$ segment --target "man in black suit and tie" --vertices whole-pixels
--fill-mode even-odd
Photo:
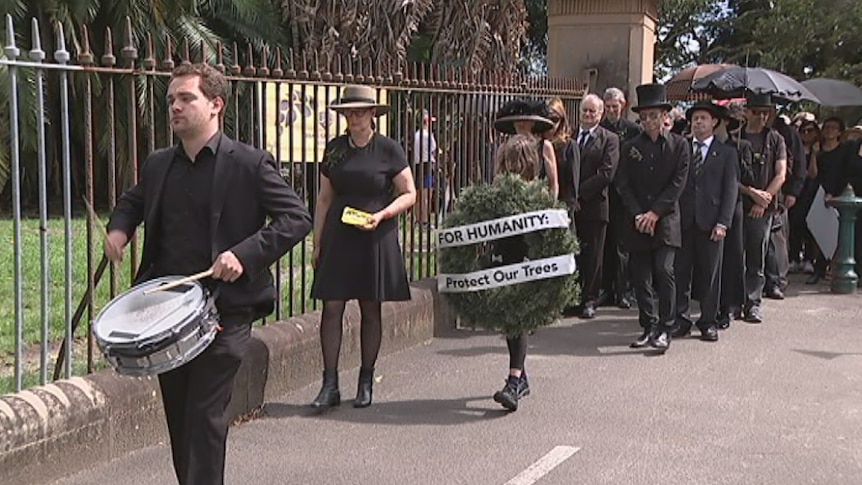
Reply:
[[[250,339],[252,321],[270,314],[276,296],[269,267],[309,233],[312,226],[309,211],[280,175],[271,154],[232,140],[219,131],[229,87],[226,79],[218,70],[206,64],[182,65],[173,70],[167,93],[172,129],[181,142],[176,146],[155,151],[142,164],[138,183],[122,195],[112,215],[105,242],[105,254],[114,262],[122,259],[123,249],[143,221],[147,229],[136,283],[167,275],[186,275],[212,269],[212,279],[202,282],[217,295],[216,303],[221,326],[213,342],[196,358],[178,368],[158,376],[167,420],[175,472],[180,485],[221,485],[224,481],[225,447],[229,424],[226,412],[236,374]]]
[[[602,281],[602,266],[606,232],[609,219],[608,192],[618,165],[619,157],[619,139],[617,135],[599,126],[603,112],[603,102],[597,95],[589,94],[580,103],[580,128],[576,136],[580,154],[581,171],[575,217],[581,252],[579,264],[582,287],[582,301],[584,302],[580,317],[589,319],[595,317],[597,300]]]
[[[691,124],[692,140],[692,160],[686,185],[679,200],[682,237],[682,245],[676,256],[675,266],[676,288],[676,329],[672,337],[676,338],[688,336],[692,326],[690,307],[693,279],[701,293],[700,302],[701,314],[697,322],[702,341],[718,341],[717,321],[720,292],[720,266],[723,250],[723,241],[732,222],[738,194],[738,155],[735,150],[718,139],[714,132],[722,117],[722,108],[708,101],[697,103],[687,111],[686,116]]]
[[[691,144],[681,136],[663,131],[663,121],[671,107],[666,98],[665,86],[660,84],[645,84],[637,87],[638,106],[632,108],[639,116],[645,132],[622,146],[620,164],[615,182],[628,213],[629,223],[624,242],[630,253],[630,265],[639,311],[639,322],[643,330],[642,334],[631,346],[636,349],[649,345],[664,353],[669,347],[676,314],[674,268],[675,254],[681,243],[680,218],[678,201],[686,182],[691,154]]]

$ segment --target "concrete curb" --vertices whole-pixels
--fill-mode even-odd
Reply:
[[[124,378],[110,369],[84,377],[76,377],[16,393],[0,396],[0,483],[22,485],[46,483],[139,449],[168,441],[156,378]],[[320,380],[319,311],[254,328],[251,346],[239,371],[229,409],[232,417],[238,417],[259,408],[265,401]],[[381,355],[397,352],[430,340],[438,330],[454,327],[450,314],[443,309],[434,280],[424,280],[412,285],[412,300],[383,305],[384,334]],[[340,368],[349,369],[359,365],[359,306],[352,302],[345,311],[345,325]]]

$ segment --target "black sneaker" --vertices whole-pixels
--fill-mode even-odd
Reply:
[[[519,398],[520,399],[530,395],[530,390],[528,380],[525,372],[522,372],[520,379]]]
[[[763,320],[761,310],[759,306],[752,306],[746,313],[744,321],[748,323],[753,323],[757,324],[762,323]]]
[[[630,344],[630,348],[641,348],[646,347],[649,343],[651,331],[649,329],[645,329],[641,335],[640,335],[636,341]]]
[[[493,397],[494,401],[499,403],[505,408],[510,411],[517,411],[519,399],[529,394],[529,390],[526,379],[521,377],[509,376],[503,389],[495,393]]]

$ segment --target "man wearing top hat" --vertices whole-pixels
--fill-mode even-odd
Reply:
[[[762,323],[761,306],[765,281],[765,261],[772,223],[772,218],[777,210],[777,196],[785,180],[787,161],[786,145],[782,136],[776,131],[768,127],[767,123],[774,109],[774,105],[771,94],[749,93],[746,97],[746,111],[747,125],[741,133],[741,138],[748,141],[752,144],[753,157],[750,180],[743,180],[740,190],[743,195],[744,227],[743,232],[745,251],[746,273],[745,282],[746,296],[744,321],[751,323]]]
[[[691,332],[692,323],[690,309],[692,283],[695,279],[700,292],[701,313],[696,325],[700,331],[701,340],[718,341],[717,321],[720,287],[720,267],[724,239],[731,225],[738,192],[738,153],[715,136],[715,129],[721,121],[723,109],[709,101],[697,102],[685,115],[691,125],[692,139],[692,159],[686,184],[679,201],[682,237],[682,245],[675,262],[676,292],[676,320],[677,328],[673,334],[675,338],[687,336]]]
[[[691,144],[681,136],[663,131],[663,121],[671,107],[666,98],[665,86],[660,84],[647,84],[636,87],[638,103],[632,110],[638,114],[644,130],[639,136],[626,143],[621,150],[619,169],[615,182],[630,220],[623,240],[630,253],[630,266],[639,312],[639,322],[644,332],[631,346],[636,349],[649,345],[663,352],[669,348],[676,315],[674,265],[677,250],[681,245],[679,199],[686,183],[692,151]]]

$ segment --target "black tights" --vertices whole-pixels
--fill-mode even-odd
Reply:
[[[337,370],[342,339],[343,323],[343,317],[346,301],[325,301],[322,312],[320,332],[324,366],[324,370]],[[372,369],[375,365],[382,340],[381,303],[377,301],[365,301],[359,300],[361,319],[360,325],[361,363],[363,368]]]
[[[527,350],[527,337],[524,333],[514,337],[508,337],[506,338],[509,355],[509,369],[517,369],[523,371]]]

